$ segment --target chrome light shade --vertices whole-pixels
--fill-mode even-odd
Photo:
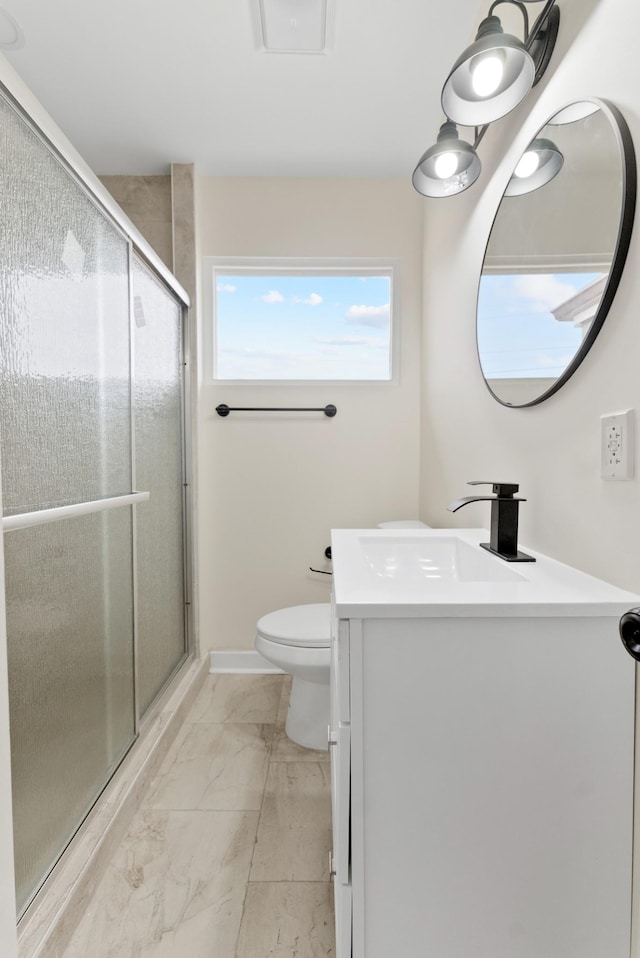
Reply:
[[[539,138],[532,141],[521,158],[507,186],[504,195],[509,196],[521,195],[536,190],[552,180],[559,172],[563,165],[564,159],[563,155],[555,144],[547,139]]]
[[[558,32],[560,13],[553,0],[548,1],[529,35],[528,17],[522,3],[517,0],[496,0],[480,25],[475,40],[455,62],[442,91],[442,109],[452,121],[469,126],[480,126],[504,116],[516,107],[543,75],[549,63]],[[493,16],[492,11],[500,2],[516,5],[523,14],[525,23],[525,41],[504,32],[499,17]]]
[[[436,144],[429,148],[421,158],[414,171],[412,181],[414,188],[423,195],[433,197],[449,196],[465,190],[475,182],[481,172],[481,164],[473,146],[467,142],[459,139],[456,124],[446,121],[440,128]]]
[[[469,126],[477,126],[489,123],[509,113],[527,94],[535,81],[536,69],[533,58],[520,40],[512,35],[504,34],[499,17],[491,15],[481,22],[475,41],[462,54],[455,63],[445,83],[441,97],[443,112],[454,122]],[[481,82],[481,73],[488,67],[490,75],[486,85]],[[492,64],[495,68],[495,73],[491,69]]]

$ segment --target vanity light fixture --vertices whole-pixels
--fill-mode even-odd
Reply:
[[[427,196],[444,196],[467,189],[478,177],[480,170],[480,159],[469,160],[469,152],[474,153],[489,123],[507,114],[519,104],[543,75],[549,62],[558,32],[560,13],[555,0],[548,0],[530,31],[526,4],[534,0],[494,0],[485,19],[481,22],[475,41],[458,58],[445,82],[441,99],[447,121],[441,128],[437,144],[425,152],[413,174],[413,184],[417,191]],[[456,141],[466,146],[468,176],[464,179],[454,180],[443,162],[437,170],[431,159],[441,153],[440,143],[444,130],[459,124],[477,128],[473,147],[461,140]],[[516,7],[523,16],[524,40],[504,32],[499,18],[492,11],[501,4]]]
[[[519,161],[505,190],[504,196],[515,196],[534,191],[547,183],[556,176],[562,167],[564,160],[563,154],[553,142],[544,138],[538,138],[533,140]]]
[[[481,163],[473,145],[459,138],[456,125],[448,120],[441,126],[437,139],[437,143],[428,149],[421,158],[414,172],[412,181],[415,189],[423,195],[434,196],[446,196],[462,191],[475,182],[481,172]]]

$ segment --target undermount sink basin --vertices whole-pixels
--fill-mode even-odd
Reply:
[[[383,538],[372,536],[360,536],[359,542],[364,559],[376,577],[382,580],[396,580],[408,585],[431,580],[438,580],[442,582],[515,582],[523,580],[523,576],[492,555],[453,536],[409,538],[405,536]]]

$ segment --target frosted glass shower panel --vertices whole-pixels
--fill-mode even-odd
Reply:
[[[17,897],[20,911],[28,902],[72,836],[134,738],[134,711],[132,669],[132,507],[126,507],[5,534],[8,651]]]
[[[128,242],[102,213],[75,179],[6,101],[0,97],[0,181],[3,235],[0,268],[0,422],[4,514],[15,514],[78,501],[94,500],[131,491],[131,466]]]
[[[139,704],[142,715],[185,656],[183,506],[182,383],[182,307],[161,282],[134,256],[133,264],[134,342],[134,379],[133,394],[136,485],[151,492],[150,501],[137,509],[136,524],[137,548],[137,647]]]

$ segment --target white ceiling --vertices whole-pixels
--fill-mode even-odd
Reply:
[[[255,0],[43,0],[2,0],[3,7],[21,26],[26,41],[20,49],[4,51],[7,58],[91,167],[100,174],[150,174],[167,172],[170,162],[194,162],[205,174],[227,176],[354,176],[409,177],[422,152],[434,142],[442,117],[439,92],[453,62],[472,37],[475,25],[489,4],[469,0],[335,0],[334,46],[327,55],[268,54],[257,49],[251,3]]]

